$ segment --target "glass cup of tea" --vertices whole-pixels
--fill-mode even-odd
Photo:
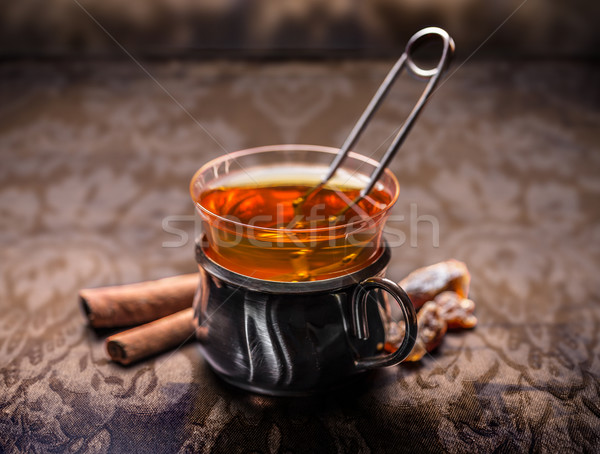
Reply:
[[[416,315],[410,299],[400,287],[383,276],[391,255],[382,234],[385,221],[399,194],[399,183],[388,169],[367,196],[354,203],[378,162],[351,152],[333,178],[324,186],[313,192],[326,172],[338,149],[306,145],[277,145],[250,149],[228,154],[207,163],[196,172],[190,184],[191,195],[201,219],[203,233],[195,245],[201,280],[194,302],[196,333],[206,360],[220,376],[232,384],[262,393],[282,395],[304,394],[326,389],[361,371],[399,363],[411,352],[416,336]],[[405,339],[393,354],[381,354],[390,317],[388,294],[399,304],[405,319]]]

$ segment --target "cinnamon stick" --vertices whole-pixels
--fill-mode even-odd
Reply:
[[[80,290],[79,295],[80,303],[92,327],[99,328],[105,328],[136,325],[154,320],[182,310],[191,306],[198,283],[198,273],[175,276],[153,281],[124,285]]]
[[[127,365],[147,357],[181,345],[194,338],[193,311],[191,307],[186,309],[143,325],[128,330],[114,335],[106,339],[106,349],[111,359],[123,365]]]

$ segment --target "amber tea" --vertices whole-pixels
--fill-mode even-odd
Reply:
[[[221,186],[201,192],[196,202],[215,216],[209,217],[205,229],[211,245],[205,252],[211,259],[235,272],[261,279],[283,281],[300,281],[325,279],[338,276],[364,266],[377,258],[380,230],[377,225],[381,220],[377,218],[389,204],[392,196],[382,188],[376,188],[356,205],[351,205],[361,188],[346,186],[325,187],[311,195],[299,208],[293,203],[313,187],[314,183],[259,183],[250,185],[232,186]],[[349,203],[351,207],[343,215],[337,216]]]
[[[277,145],[238,151],[210,161],[198,170],[190,182],[190,192],[202,221],[204,255],[217,264],[235,273],[261,280],[285,282],[324,280],[353,273],[375,262],[382,254],[382,230],[389,211],[397,199],[399,192],[398,182],[390,171],[386,170],[366,197],[360,198],[356,206],[352,203],[369,181],[377,162],[352,152],[324,187],[312,193],[300,204],[295,203],[317,185],[326,173],[338,149],[309,145]]]

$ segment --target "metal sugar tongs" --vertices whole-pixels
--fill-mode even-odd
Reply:
[[[421,30],[413,35],[408,42],[402,55],[389,72],[347,138],[329,167],[326,175],[318,184],[292,202],[297,216],[301,212],[302,204],[313,194],[323,188],[334,175],[343,162],[351,148],[355,145],[370,120],[379,107],[394,81],[407,64],[409,70],[414,76],[429,81],[417,102],[391,144],[385,153],[378,166],[372,173],[369,181],[356,198],[338,213],[329,219],[329,223],[334,223],[352,207],[369,194],[379,178],[393,158],[405,139],[418,116],[431,95],[442,74],[447,67],[455,49],[454,41],[445,30],[435,27],[429,27]],[[436,67],[429,69],[423,69],[414,62],[411,56],[414,47],[426,40],[435,37],[441,37],[443,44],[443,49],[441,57]]]

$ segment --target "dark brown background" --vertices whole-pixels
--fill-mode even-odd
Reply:
[[[431,15],[387,13],[388,26],[378,22],[366,37],[350,32],[334,46],[333,29],[322,40],[301,40],[316,3],[308,2],[289,18],[281,6],[272,7],[273,27],[260,44],[240,32],[259,23],[261,4],[214,3],[212,17],[205,2],[177,18],[156,13],[185,3],[143,2],[82,2],[134,55],[152,53],[155,39],[160,53],[136,66],[74,2],[16,2],[4,5],[0,101],[0,452],[392,452],[535,452],[596,451],[600,441],[600,306],[599,262],[600,258],[600,103],[597,35],[588,25],[596,7],[590,2],[573,6],[530,0],[467,63],[463,61],[519,4],[515,2],[489,2],[485,10],[471,2],[430,2]],[[373,45],[379,39],[397,52],[423,21],[447,27],[461,53],[391,167],[401,182],[401,195],[389,224],[388,238],[398,240],[400,230],[407,240],[394,246],[388,276],[397,281],[414,268],[452,257],[465,261],[473,274],[472,294],[480,323],[474,331],[449,334],[440,348],[418,364],[387,368],[343,389],[314,399],[272,399],[240,392],[223,385],[208,369],[194,343],[127,369],[108,362],[102,347],[105,334],[88,329],[76,303],[78,288],[123,283],[193,271],[193,208],[186,188],[194,171],[207,160],[240,148],[277,143],[307,143],[339,146],[394,60],[327,59],[342,49],[373,56],[387,48]],[[395,87],[356,151],[380,157],[382,144],[408,112],[423,84],[404,76]],[[337,4],[359,23],[363,18],[354,2],[332,2],[321,16],[335,25],[331,10]],[[287,19],[301,24],[287,39],[270,41]],[[189,235],[180,247],[167,247],[178,238],[164,229],[165,219]],[[410,223],[423,214],[439,221],[439,245],[435,247],[430,222]],[[254,56],[262,53],[279,59],[202,59],[206,56]],[[367,9],[399,8],[385,2],[372,2]],[[137,16],[141,24],[159,21],[159,30],[134,25]],[[191,36],[172,24],[190,23]],[[246,26],[229,26],[235,16]],[[182,32],[180,43],[168,33]],[[300,54],[321,58],[298,60]],[[214,45],[200,33],[211,33]]]
[[[476,0],[329,0],[280,1],[276,0],[131,0],[125,3],[118,0],[22,0],[0,4],[0,55],[12,57],[119,56],[123,53],[106,35],[104,29],[110,33],[129,51],[138,56],[155,57],[267,57],[397,56],[410,36],[417,30],[426,26],[436,25],[447,29],[458,43],[458,56],[464,59],[476,50],[478,56],[529,57],[598,57],[600,41],[597,24],[600,8],[599,2],[582,0],[567,2],[559,0],[492,0],[483,2]]]

